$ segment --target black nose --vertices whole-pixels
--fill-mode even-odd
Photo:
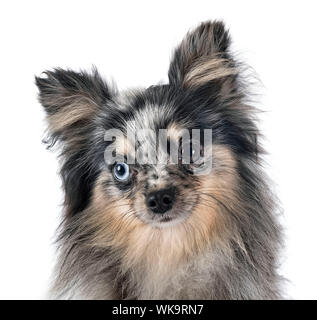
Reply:
[[[168,189],[163,189],[158,191],[152,192],[148,195],[146,199],[146,203],[148,207],[153,213],[162,214],[171,209],[173,206],[175,199],[175,188],[172,188]]]

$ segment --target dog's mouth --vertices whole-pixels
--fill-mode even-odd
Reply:
[[[163,228],[174,226],[183,222],[190,216],[191,212],[192,211],[188,211],[188,212],[176,215],[174,214],[168,214],[170,215],[165,214],[161,217],[156,217],[155,219],[151,219],[151,221],[147,222],[156,227]]]
[[[190,216],[194,209],[198,200],[196,196],[193,202],[192,200],[184,205],[182,202],[175,204],[175,206],[166,212],[162,214],[154,213],[148,210],[141,211],[136,214],[139,219],[146,223],[151,225],[155,227],[164,228],[174,226],[183,222]]]

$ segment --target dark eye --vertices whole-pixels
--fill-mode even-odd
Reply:
[[[120,162],[120,163],[115,164],[114,168],[113,169],[113,174],[116,179],[120,181],[126,181],[129,179],[130,175],[129,166],[125,163]]]

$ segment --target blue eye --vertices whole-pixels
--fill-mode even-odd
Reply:
[[[120,181],[124,181],[128,180],[130,175],[129,172],[129,166],[125,163],[120,162],[120,163],[115,164],[114,168],[113,169],[113,173],[116,179]]]

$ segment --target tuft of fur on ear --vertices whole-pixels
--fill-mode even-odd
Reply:
[[[64,70],[59,68],[52,71],[45,71],[42,77],[36,77],[36,84],[39,89],[39,99],[46,112],[49,125],[49,131],[52,136],[63,140],[67,139],[67,134],[75,133],[76,125],[82,128],[84,123],[86,126],[96,113],[110,98],[110,93],[108,88],[95,68],[91,74],[84,72],[76,72],[69,70]]]
[[[65,194],[65,204],[67,216],[71,216],[83,210],[89,202],[92,187],[95,177],[98,173],[98,169],[93,158],[86,155],[90,152],[89,138],[94,130],[94,121],[100,112],[105,109],[106,103],[111,99],[111,95],[107,85],[102,79],[95,69],[91,74],[84,72],[76,72],[69,70],[55,69],[52,71],[45,71],[41,77],[36,77],[36,84],[39,89],[39,99],[47,114],[48,124],[49,141],[51,146],[57,141],[61,142],[61,159],[62,161],[61,172]],[[93,152],[94,157],[98,152]]]
[[[210,82],[221,81],[225,81],[228,77],[237,75],[237,71],[228,51],[230,44],[230,37],[223,23],[218,21],[212,22],[203,22],[195,29],[187,35],[176,49],[170,66],[168,75],[170,84],[175,85],[181,85],[185,87],[198,87],[206,84]]]

